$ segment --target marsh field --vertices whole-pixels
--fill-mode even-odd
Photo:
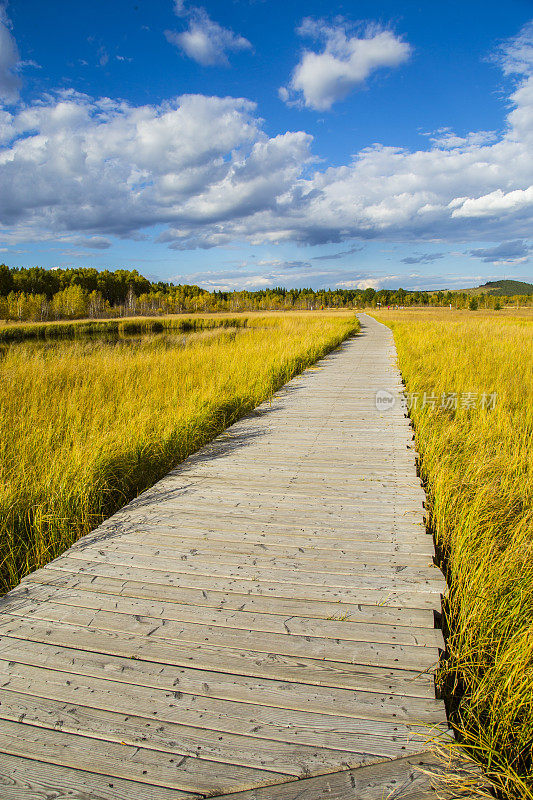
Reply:
[[[353,311],[214,315],[47,326],[12,326],[0,341],[0,466],[2,481],[0,500],[0,591],[6,591],[30,571],[42,566],[254,406],[269,398],[281,385],[360,329]],[[420,457],[420,471],[428,497],[428,523],[449,588],[443,611],[447,647],[437,678],[459,741],[482,767],[492,788],[472,791],[471,797],[496,796],[508,800],[533,799],[533,362],[533,310],[505,308],[501,312],[419,308],[368,312],[392,328]]]
[[[438,678],[460,740],[483,767],[498,797],[526,800],[533,795],[533,310],[490,312],[441,309],[403,309],[372,314],[392,328],[415,431],[421,471],[429,501],[429,524],[435,538],[440,562],[450,588],[444,610],[447,633],[447,650]]]
[[[6,591],[30,571],[44,565],[228,425],[266,399],[285,382],[359,329],[354,313],[325,313],[315,314],[297,313],[241,316],[238,321],[223,317],[197,317],[193,325],[167,325],[162,332],[102,331],[97,335],[54,338],[49,334],[2,345],[0,363],[0,521],[0,591]]]

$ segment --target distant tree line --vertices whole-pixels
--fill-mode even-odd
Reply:
[[[480,308],[496,308],[511,302],[517,305],[526,305],[532,300],[526,295],[499,297],[486,293],[476,296],[475,304],[467,292],[432,292],[365,288],[316,290],[310,288],[290,289],[279,287],[254,291],[208,291],[197,286],[150,281],[135,270],[99,271],[93,268],[47,269],[37,267],[13,269],[0,264],[0,319],[18,321],[40,321],[85,318],[99,318],[177,313],[212,312],[263,310],[288,310],[347,309],[369,307],[446,306],[465,308],[475,305]]]

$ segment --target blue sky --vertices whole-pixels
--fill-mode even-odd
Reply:
[[[51,0],[12,0],[0,8],[0,256],[10,265],[133,267],[152,277],[197,283],[208,288],[258,288],[266,286],[348,286],[461,287],[501,277],[531,280],[530,242],[533,201],[533,3],[520,0],[505,2],[379,2],[337,3],[261,0],[191,3],[181,0],[95,0],[90,4]]]

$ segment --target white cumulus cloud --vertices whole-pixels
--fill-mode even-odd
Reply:
[[[288,86],[280,89],[280,98],[289,103],[302,96],[305,106],[318,110],[328,110],[336,102],[343,99],[355,88],[363,83],[377,68],[398,66],[409,58],[411,47],[389,30],[370,27],[361,35],[348,35],[344,24],[328,25],[325,21],[308,18],[302,24],[298,31],[302,36],[309,36],[323,43],[323,49],[319,52],[305,50],[292,75]]]
[[[474,198],[457,198],[450,202],[450,206],[453,210],[452,217],[492,217],[496,215],[516,211],[533,205],[533,185],[524,190],[518,189],[507,192],[497,189],[487,194]]]
[[[210,18],[205,9],[198,7],[186,7],[183,2],[176,2],[175,11],[178,16],[186,17],[188,21],[188,29],[180,32],[172,31],[165,31],[165,35],[168,41],[178,47],[189,57],[204,66],[228,65],[228,52],[253,49],[251,43],[245,38],[222,26]]]
[[[0,181],[5,189],[0,195],[0,229],[6,237],[19,235],[26,237],[36,228],[59,233],[71,232],[136,236],[145,227],[166,222],[170,227],[165,240],[180,246],[211,246],[229,241],[231,235],[227,228],[233,219],[246,219],[264,211],[275,212],[278,198],[291,190],[309,156],[310,137],[302,132],[288,133],[268,139],[254,115],[255,104],[243,99],[186,95],[158,106],[134,106],[106,98],[98,100],[66,90],[8,116],[3,121],[5,147],[0,149]]]

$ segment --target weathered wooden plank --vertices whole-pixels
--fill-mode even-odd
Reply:
[[[0,658],[21,664],[47,666],[54,670],[70,672],[81,675],[113,679],[156,688],[174,689],[178,679],[182,688],[192,693],[209,693],[206,687],[216,686],[215,694],[223,699],[248,700],[258,683],[248,678],[261,678],[262,693],[268,686],[275,687],[280,679],[270,673],[249,675],[232,672],[238,659],[226,660],[222,653],[212,669],[206,669],[196,658],[193,670],[189,666],[148,661],[136,658],[134,664],[127,658],[113,654],[78,650],[66,645],[54,645],[31,640],[0,636]],[[285,691],[290,691],[286,684],[291,683],[400,695],[434,699],[435,694],[433,678],[430,674],[380,668],[351,666],[347,668],[338,662],[314,661],[309,659],[302,664],[287,665],[286,676],[282,680]],[[305,686],[300,686],[300,693],[310,690]],[[256,673],[260,672],[260,665],[256,665]]]
[[[192,482],[202,482],[209,487],[208,496],[222,491],[225,497],[231,497],[231,490],[235,495],[240,491],[239,482],[246,483],[247,497],[253,496],[254,489],[259,493],[268,492],[272,500],[280,498],[286,502],[287,492],[290,497],[309,501],[316,497],[319,490],[321,498],[331,503],[338,499],[339,503],[344,506],[360,499],[382,497],[385,503],[393,505],[396,501],[412,503],[425,503],[425,494],[418,479],[402,482],[371,475],[351,475],[346,479],[346,468],[331,469],[325,464],[308,468],[305,472],[297,468],[284,471],[281,465],[269,466],[258,469],[253,459],[237,468],[234,463],[214,472],[212,466],[208,463],[205,468],[192,467],[179,473],[179,478],[185,483],[188,479]],[[343,480],[342,490],[338,487]],[[202,492],[207,492],[205,485]]]
[[[336,588],[396,590],[427,594],[434,593],[439,597],[445,591],[446,585],[441,572],[435,567],[431,570],[417,572],[416,576],[404,577],[404,573],[392,573],[386,576],[369,574],[365,571],[321,571],[319,563],[316,571],[305,571],[305,564],[301,569],[279,568],[269,568],[262,572],[260,566],[228,564],[217,559],[204,564],[179,560],[172,562],[168,559],[153,557],[144,557],[121,552],[108,552],[95,548],[87,551],[70,550],[53,562],[54,568],[61,569],[63,565],[75,569],[79,561],[80,567],[90,564],[107,564],[120,567],[136,566],[144,569],[146,573],[164,572],[165,576],[186,574],[260,581],[266,577],[272,582],[286,583],[314,587]],[[72,561],[77,562],[71,567],[68,563]]]
[[[140,497],[118,512],[104,524],[113,524],[116,520],[132,519],[146,512],[155,516],[160,510],[166,514],[178,513],[183,514],[185,520],[206,519],[212,522],[216,520],[222,524],[226,521],[240,520],[248,525],[270,524],[279,528],[310,527],[338,529],[342,534],[345,530],[362,531],[374,528],[385,534],[393,526],[404,529],[406,533],[415,529],[422,530],[423,512],[418,510],[409,512],[405,510],[399,511],[391,504],[382,515],[378,509],[367,508],[365,515],[349,516],[350,509],[346,509],[344,514],[338,513],[344,507],[335,505],[328,513],[329,505],[310,509],[307,504],[291,500],[291,495],[289,490],[286,500],[269,507],[256,504],[228,507],[224,509],[224,515],[212,516],[213,503],[198,504],[188,503],[181,503],[179,509],[166,508],[156,497]],[[171,496],[173,490],[166,488],[164,498]],[[278,507],[283,504],[283,511]]]
[[[291,708],[304,708],[314,704],[326,713],[346,713],[347,706],[354,715],[375,719],[387,719],[393,717],[414,722],[428,722],[439,721],[443,719],[442,705],[437,701],[431,699],[365,690],[349,690],[341,688],[320,686],[312,688],[306,684],[303,690],[296,682],[285,682],[282,673],[274,684],[262,677],[254,683],[254,702],[284,706]],[[217,696],[217,689],[197,686],[196,693]],[[242,694],[242,687],[246,685],[246,680],[241,680],[237,682]],[[9,666],[2,663],[2,673],[9,673]],[[227,681],[220,680],[221,686],[226,687]],[[375,664],[381,661],[377,658]],[[233,692],[238,692],[236,687]]]
[[[174,755],[135,746],[89,738],[79,733],[66,733],[2,719],[1,750],[10,755],[44,761],[48,763],[109,775],[113,777],[194,793],[224,794],[230,791],[277,783],[287,780],[289,776],[265,770],[259,770],[214,762],[194,757]]]
[[[172,494],[172,499],[164,497],[163,506],[180,505],[189,501],[204,501],[209,504],[220,500],[224,503],[232,506],[240,502],[255,504],[260,500],[261,504],[276,505],[285,504],[288,490],[293,500],[303,503],[311,501],[316,497],[317,488],[320,488],[323,501],[335,502],[336,507],[347,509],[364,505],[388,506],[397,510],[406,508],[420,510],[426,498],[421,489],[402,491],[398,488],[375,486],[369,481],[367,486],[344,487],[336,492],[334,486],[318,482],[309,482],[307,485],[298,480],[287,481],[285,486],[266,478],[258,481],[256,487],[253,480],[248,481],[245,489],[235,483],[216,481],[203,481],[198,477],[187,481],[188,475],[184,475],[183,488],[176,487]]]
[[[187,472],[181,472],[179,476],[175,476],[172,482],[172,501],[161,492],[163,505],[181,505],[180,501],[197,503],[204,500],[208,503],[221,501],[232,505],[243,502],[257,502],[258,494],[267,495],[269,503],[276,504],[285,500],[289,487],[291,497],[303,501],[316,499],[317,484],[320,488],[322,500],[335,500],[335,504],[344,508],[357,507],[362,503],[389,504],[397,508],[419,508],[425,500],[425,494],[420,486],[409,486],[404,489],[389,483],[367,481],[350,484],[349,480],[335,487],[335,483],[316,480],[303,481],[301,477],[283,481],[270,477],[263,477],[256,482],[251,475],[247,481],[244,476],[239,483],[234,471],[232,479],[222,480],[218,477],[205,477]],[[157,502],[157,495],[152,499]]]
[[[84,560],[108,561],[119,564],[135,563],[139,565],[152,564],[152,569],[166,569],[177,572],[201,569],[203,574],[211,574],[212,569],[231,570],[231,577],[237,570],[245,574],[252,572],[254,576],[260,572],[265,572],[276,580],[285,579],[287,572],[307,583],[311,574],[326,585],[337,585],[328,577],[332,575],[340,581],[344,575],[349,577],[351,586],[355,584],[360,588],[367,588],[366,581],[370,587],[376,580],[382,585],[385,581],[394,588],[399,582],[403,585],[410,583],[416,592],[418,586],[436,585],[439,592],[444,593],[446,586],[442,573],[433,563],[427,562],[423,565],[412,566],[403,564],[372,564],[365,560],[349,561],[341,558],[337,562],[321,560],[319,552],[313,560],[275,558],[259,554],[249,557],[245,555],[216,553],[210,556],[193,553],[174,557],[169,553],[151,551],[148,546],[144,552],[118,545],[95,548],[74,548],[69,552],[70,556]]]
[[[368,605],[345,602],[330,602],[315,600],[289,599],[256,595],[248,595],[226,592],[182,587],[109,577],[91,576],[54,570],[50,567],[29,574],[20,585],[36,584],[61,588],[77,589],[111,595],[222,609],[273,614],[284,616],[305,616],[311,619],[348,619],[354,622],[367,622],[378,624],[431,629],[434,623],[434,612],[429,609],[419,609],[396,607],[385,605]]]
[[[232,487],[228,484],[214,482],[210,485],[203,485],[199,477],[188,479],[187,473],[173,476],[172,483],[163,486],[156,484],[155,488],[130,503],[127,508],[128,514],[143,508],[159,505],[169,508],[176,507],[186,510],[187,505],[200,506],[199,498],[208,510],[220,500],[229,511],[238,506],[245,510],[250,508],[275,509],[283,516],[292,505],[306,516],[310,510],[306,506],[316,495],[295,477],[286,480],[286,487],[270,488],[268,479],[259,480],[256,487],[252,477],[246,490]],[[318,480],[314,481],[315,489],[324,490],[324,505],[312,507],[312,515],[318,518],[336,516],[342,518],[341,510],[347,513],[355,508],[364,507],[370,514],[374,511],[377,518],[381,516],[379,510],[383,505],[388,517],[392,514],[398,516],[408,510],[420,515],[424,499],[420,487],[403,491],[398,487],[390,485],[385,491],[377,482],[369,478],[343,490],[345,494],[339,489],[339,496],[335,498],[331,484]],[[325,463],[323,468],[327,475],[328,468]],[[257,454],[257,459],[261,458],[261,449]]]
[[[292,547],[313,548],[319,550],[352,550],[357,553],[413,555],[432,558],[434,554],[434,545],[430,536],[426,535],[425,530],[409,535],[390,527],[385,534],[373,525],[365,535],[360,531],[342,536],[333,528],[316,530],[312,525],[307,528],[281,528],[268,522],[254,526],[237,518],[235,524],[228,524],[226,518],[215,522],[211,516],[201,522],[189,523],[181,516],[164,521],[130,522],[125,519],[123,523],[111,522],[105,523],[93,533],[81,538],[80,542],[114,539],[136,534],[150,536],[179,538],[185,541],[207,539],[211,542],[236,542],[263,544],[267,542],[270,547]]]
[[[423,745],[421,741],[417,745],[414,739],[403,743],[392,743],[384,737],[361,737],[361,742],[365,741],[373,748],[372,753],[357,753],[289,743],[249,736],[231,734],[156,720],[133,714],[127,714],[60,701],[40,698],[3,690],[0,706],[0,719],[23,722],[34,726],[75,734],[81,731],[88,737],[201,759],[206,752],[210,761],[257,769],[280,770],[295,777],[305,777],[335,770],[341,762],[354,766],[372,762],[381,758],[419,752]]]
[[[237,515],[242,521],[253,517],[256,521],[275,520],[278,525],[288,526],[297,524],[324,526],[332,525],[340,531],[357,527],[346,521],[349,517],[363,513],[376,523],[382,523],[389,526],[396,522],[421,522],[423,517],[423,507],[398,507],[394,504],[384,505],[378,500],[372,503],[361,500],[352,506],[331,504],[331,510],[325,510],[330,507],[320,508],[312,511],[306,508],[304,504],[293,499],[293,506],[281,500],[277,503],[268,501],[268,497],[264,495],[252,501],[239,503],[236,499],[234,503],[213,499],[212,503],[202,499],[201,510],[195,511],[193,501],[180,503],[176,501],[159,502],[150,509],[150,514],[159,518],[180,515],[184,513],[192,517],[213,517],[222,513],[226,516]],[[147,506],[143,503],[132,506],[127,511],[130,520],[145,514]]]
[[[220,558],[240,563],[257,563],[256,558],[267,564],[291,567],[298,563],[306,565],[317,560],[329,570],[344,567],[369,569],[375,572],[379,569],[394,570],[399,567],[410,569],[434,569],[433,559],[429,554],[386,552],[368,552],[363,548],[350,548],[344,543],[338,548],[317,547],[310,543],[305,547],[290,546],[288,536],[285,546],[277,546],[239,541],[216,540],[199,533],[196,541],[175,535],[158,536],[156,531],[142,533],[130,532],[117,536],[104,535],[85,537],[72,547],[71,551],[83,552],[90,548],[97,547],[106,551],[119,551],[163,557],[170,559],[207,559]]]
[[[295,463],[298,458],[304,457],[310,461],[324,461],[329,453],[338,454],[344,463],[349,463],[360,468],[367,463],[362,461],[360,456],[362,452],[368,453],[368,466],[377,471],[385,453],[389,456],[389,464],[396,463],[412,467],[414,451],[412,444],[412,430],[403,426],[391,426],[379,436],[374,430],[375,441],[367,436],[363,438],[360,432],[347,437],[340,442],[329,443],[329,439],[311,434],[300,438],[297,431],[288,437],[294,446],[288,453],[282,437],[266,437],[259,442],[245,430],[220,437],[221,449],[226,451],[242,447],[246,447],[246,456],[251,459],[258,451],[277,458],[288,464]],[[394,452],[391,447],[391,437],[400,431],[404,440]],[[369,424],[375,427],[375,418]],[[308,453],[312,445],[313,453]],[[352,446],[358,444],[359,448]]]
[[[245,578],[229,578],[179,573],[171,573],[132,566],[121,566],[96,562],[83,562],[73,559],[52,562],[50,566],[43,569],[49,574],[66,573],[72,575],[97,576],[127,581],[132,580],[143,581],[147,584],[165,584],[170,587],[219,591],[225,593],[235,593],[243,597],[256,596],[338,603],[360,603],[364,605],[399,607],[436,610],[440,603],[440,596],[436,593],[412,592],[408,590],[393,590],[389,588],[326,587],[301,584],[285,584]]]
[[[339,541],[332,543],[311,538],[303,539],[301,544],[294,543],[293,537],[241,536],[237,533],[226,536],[203,529],[184,536],[179,528],[167,528],[162,530],[146,527],[116,534],[110,531],[98,532],[94,535],[86,536],[75,545],[75,549],[82,550],[94,546],[128,549],[132,552],[156,552],[162,549],[172,558],[193,551],[197,554],[241,554],[245,556],[264,555],[288,560],[297,558],[303,563],[320,557],[324,563],[332,562],[339,566],[341,561],[382,565],[400,566],[404,565],[424,567],[432,565],[434,556],[431,548],[426,552],[414,552],[396,545],[386,547],[384,543]]]
[[[244,486],[248,492],[254,487],[261,491],[266,486],[276,489],[278,493],[294,489],[298,496],[300,492],[308,494],[320,488],[321,496],[328,497],[339,494],[339,498],[349,497],[352,499],[360,494],[379,491],[386,499],[392,499],[397,496],[404,497],[417,497],[424,503],[425,495],[419,477],[399,479],[391,472],[389,480],[382,474],[374,477],[359,473],[346,475],[346,471],[332,467],[324,468],[291,469],[287,467],[269,467],[250,459],[246,463],[230,461],[226,464],[217,463],[215,468],[211,460],[201,465],[184,463],[176,476],[183,480],[199,481],[213,488],[223,487],[237,489]]]
[[[59,701],[127,714],[133,714],[165,722],[222,732],[358,753],[392,745],[378,743],[381,737],[390,743],[396,736],[403,746],[407,740],[426,746],[427,741],[446,734],[447,723],[436,714],[434,720],[408,719],[405,715],[381,715],[377,707],[373,716],[356,715],[360,707],[335,708],[334,704],[327,704],[324,711],[312,696],[306,709],[291,708],[291,693],[287,693],[278,705],[264,705],[247,701],[233,701],[182,692],[178,683],[172,691],[155,689],[115,680],[81,676],[49,669],[0,661],[3,689],[25,695]]]
[[[409,627],[353,621],[347,617],[323,620],[292,615],[286,618],[272,614],[241,611],[211,610],[201,607],[171,603],[136,600],[80,590],[67,590],[50,587],[17,587],[4,601],[8,613],[18,613],[46,601],[84,609],[93,609],[144,617],[149,616],[170,621],[198,623],[222,627],[236,628],[244,630],[307,636],[312,638],[337,639],[418,646],[445,647],[441,631],[425,627]]]
[[[228,510],[222,515],[214,516],[210,513],[199,508],[183,508],[178,517],[175,513],[165,512],[159,513],[157,505],[150,506],[148,503],[142,507],[131,509],[127,507],[103,523],[97,530],[116,530],[120,524],[123,533],[138,524],[145,524],[148,517],[155,525],[181,527],[185,529],[242,532],[264,532],[287,539],[287,534],[301,535],[318,539],[354,539],[358,546],[361,541],[394,543],[395,538],[398,544],[414,545],[419,540],[432,541],[426,533],[423,520],[408,518],[406,514],[395,518],[381,518],[377,515],[370,518],[358,517],[351,521],[346,519],[334,521],[300,517],[296,512],[282,521],[276,514],[255,515],[247,510]]]
[[[282,554],[281,550],[267,551],[257,547],[251,552],[247,552],[244,545],[242,553],[234,546],[211,546],[200,539],[181,548],[172,546],[173,542],[144,537],[144,541],[136,541],[129,535],[120,538],[79,543],[71,549],[71,553],[81,553],[92,552],[96,549],[105,554],[122,554],[134,557],[154,558],[154,565],[160,566],[161,562],[157,559],[166,559],[167,563],[184,561],[208,563],[212,562],[277,569],[289,569],[310,571],[315,563],[322,572],[336,572],[350,574],[361,572],[382,576],[398,574],[416,580],[428,573],[440,578],[440,573],[431,559],[426,556],[409,558],[405,556],[387,555],[383,553],[375,555],[326,552],[322,550],[308,551],[304,554],[292,553]]]
[[[0,796],[5,800],[192,800],[203,795],[119,779],[113,776],[93,773],[3,753],[0,746]]]
[[[116,532],[119,526],[122,532],[139,529],[182,530],[184,536],[195,536],[199,533],[258,535],[277,536],[289,543],[294,536],[321,542],[336,547],[333,541],[359,547],[364,543],[393,547],[415,552],[427,552],[418,550],[417,546],[433,545],[431,537],[427,535],[422,521],[408,520],[404,517],[383,519],[376,518],[366,524],[354,523],[341,524],[336,520],[299,519],[297,511],[282,521],[276,514],[255,515],[249,512],[225,512],[223,516],[191,508],[184,509],[178,514],[154,508],[150,510],[140,509],[134,512],[125,511],[101,525],[98,531]]]
[[[33,605],[29,603],[22,608],[14,608],[11,615],[29,621],[35,618],[50,622],[65,623],[155,638],[169,642],[173,641],[197,643],[206,642],[221,648],[243,647],[254,652],[329,659],[346,663],[373,664],[386,667],[426,670],[434,666],[440,656],[436,644],[423,646],[365,642],[349,640],[304,636],[296,634],[290,635],[262,632],[260,637],[254,631],[185,622],[176,622],[155,617],[142,617],[57,604],[50,602]]]
[[[347,475],[354,477],[363,476],[379,477],[384,476],[401,483],[404,479],[416,481],[417,477],[413,467],[413,451],[406,448],[413,432],[410,427],[401,430],[401,453],[399,448],[395,450],[393,437],[397,435],[398,425],[393,425],[385,432],[389,446],[387,459],[383,459],[382,449],[373,450],[372,443],[368,442],[366,447],[354,448],[341,448],[336,459],[327,463],[328,452],[327,443],[318,435],[316,439],[316,447],[307,449],[304,460],[292,450],[277,451],[271,447],[265,450],[266,461],[259,462],[263,468],[279,464],[283,471],[301,467],[302,474],[315,468],[327,466],[333,471],[343,468],[348,464],[353,466],[353,471]],[[215,467],[220,463],[222,467],[231,462],[238,467],[254,461],[254,441],[250,444],[248,439],[243,447],[243,434],[232,434],[232,427],[174,469],[168,475],[180,474],[182,469],[201,467],[209,463]],[[375,416],[370,414],[361,419],[377,433]],[[397,463],[403,464],[407,459],[409,468],[400,472],[394,469]],[[363,450],[366,456],[364,462],[360,457]],[[263,421],[259,418],[255,421],[259,424]]]
[[[436,796],[428,772],[440,773],[441,766],[429,755],[424,757],[411,757],[359,768],[339,771],[331,775],[305,779],[301,781],[287,783],[264,790],[260,789],[228,795],[224,795],[224,800],[324,800],[329,797],[333,800],[398,800],[435,800]],[[439,796],[453,798],[453,793],[442,790]]]
[[[411,697],[375,692],[341,689],[329,687],[314,687],[278,680],[253,679],[230,676],[218,673],[209,674],[202,670],[199,676],[185,670],[176,673],[173,683],[165,697],[172,698],[175,691],[191,696],[248,703],[295,710],[313,710],[321,713],[388,721],[394,719],[416,723],[423,722],[440,722],[443,718],[439,703],[433,699]],[[47,680],[41,666],[36,668],[31,665],[20,663],[11,657],[9,661],[0,660],[0,673],[4,679],[4,687],[12,686],[13,691],[23,691],[20,683],[14,688],[10,681],[20,675],[28,676],[37,682]],[[75,675],[73,663],[68,674],[65,669],[55,670],[53,662],[44,668],[49,671],[50,679],[60,686],[73,684]],[[140,685],[135,678],[136,671],[128,671],[119,683],[127,683],[136,688]],[[80,675],[83,685],[87,683],[84,676]],[[149,691],[142,695],[151,696]],[[86,673],[86,668],[79,671]]]
[[[374,466],[365,458],[363,466],[356,460],[360,451],[356,451],[355,457],[351,459],[351,467],[348,472],[345,459],[327,462],[326,453],[321,460],[308,454],[303,462],[294,462],[289,452],[284,459],[281,455],[276,462],[273,458],[263,461],[250,457],[245,458],[242,454],[237,458],[233,455],[226,457],[213,457],[209,454],[200,458],[191,457],[169,474],[169,478],[175,475],[182,477],[186,476],[227,480],[250,474],[250,485],[265,478],[273,477],[300,482],[304,485],[313,483],[318,486],[333,486],[342,480],[346,480],[346,487],[363,488],[368,485],[384,487],[390,491],[399,490],[407,491],[412,488],[418,493],[422,487],[421,481],[410,469],[400,473],[390,462],[383,464],[383,458],[379,465]]]
[[[247,517],[254,517],[253,509],[260,510],[264,516],[275,511],[283,524],[291,522],[290,513],[292,508],[310,523],[314,516],[316,524],[327,524],[332,517],[343,527],[346,523],[348,512],[365,507],[368,517],[361,517],[353,527],[357,528],[360,523],[362,531],[373,522],[390,524],[392,517],[399,523],[408,524],[411,520],[401,519],[408,513],[412,515],[412,520],[415,524],[421,521],[423,513],[422,500],[404,506],[397,501],[398,492],[382,495],[379,487],[374,488],[371,496],[367,491],[360,493],[350,492],[350,500],[340,500],[337,504],[333,491],[328,497],[328,486],[317,480],[315,484],[315,493],[299,497],[297,493],[292,494],[292,481],[288,480],[286,492],[280,492],[279,497],[270,497],[267,488],[258,485],[255,494],[252,490],[248,497],[243,498],[242,511]],[[124,508],[117,514],[135,514],[147,509],[155,512],[158,506],[168,512],[173,510],[172,504],[178,506],[179,511],[196,515],[208,513],[216,502],[219,495],[215,488],[201,502],[196,502],[200,494],[187,490],[177,491],[174,498],[172,488],[168,488],[158,496],[146,498],[141,497]],[[239,506],[237,489],[234,494],[223,495],[225,510],[231,516]],[[324,492],[324,506],[317,508],[308,506],[316,499],[316,492]],[[250,489],[254,488],[254,482],[250,481]],[[298,521],[293,518],[292,524]]]
[[[121,634],[72,625],[53,624],[38,620],[29,623],[22,618],[4,616],[0,620],[0,650],[7,659],[22,641],[73,648],[86,653],[88,664],[92,653],[135,659],[135,672],[141,671],[140,662],[228,673],[235,692],[239,690],[237,675],[305,684],[428,698],[434,698],[434,682],[430,673],[401,669],[389,669],[373,665],[346,664],[329,660],[258,653],[241,649],[223,650],[205,643],[181,645],[150,637]]]

